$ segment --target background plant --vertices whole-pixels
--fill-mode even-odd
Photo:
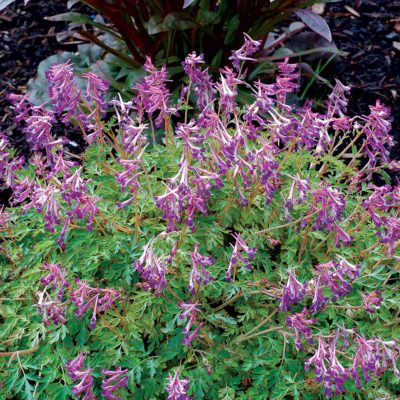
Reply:
[[[227,62],[232,50],[239,47],[242,33],[247,32],[256,39],[262,39],[264,44],[268,34],[295,11],[313,29],[331,39],[329,29],[323,19],[310,11],[301,10],[314,2],[309,0],[302,1],[282,0],[272,2],[263,0],[230,2],[226,1],[170,1],[166,2],[152,1],[133,1],[129,0],[111,1],[84,0],[82,2],[96,10],[110,25],[102,25],[77,14],[65,14],[64,18],[87,23],[111,34],[119,40],[123,41],[130,56],[130,62],[137,66],[144,64],[146,55],[159,59],[168,64],[181,60],[191,51],[205,54],[205,61],[216,68]],[[86,30],[81,32],[83,36],[128,61],[126,55],[120,53],[118,49],[111,49],[90,31]]]
[[[6,398],[131,397],[147,399],[159,398],[260,399],[298,398],[315,399],[324,396],[371,398],[398,396],[398,332],[392,328],[398,321],[399,186],[384,171],[400,168],[387,157],[391,145],[389,111],[378,102],[368,115],[350,118],[345,115],[347,88],[338,82],[322,113],[315,111],[309,101],[301,109],[287,103],[287,96],[299,87],[296,65],[280,62],[276,83],[246,83],[242,65],[261,45],[247,36],[244,46],[231,54],[233,68],[224,68],[215,82],[203,67],[203,57],[190,53],[183,66],[188,79],[178,102],[171,102],[166,68],[157,69],[148,58],[145,64],[147,74],[135,87],[135,96],[131,100],[107,99],[108,83],[91,72],[75,78],[71,63],[53,65],[48,73],[50,104],[32,107],[22,95],[10,94],[18,123],[33,151],[29,161],[15,155],[3,134],[0,141],[2,182],[13,190],[12,205],[1,212],[1,315],[4,321],[1,332],[2,392]],[[84,154],[71,153],[68,138],[55,136],[56,122],[79,127],[88,144]],[[248,89],[250,101],[239,108],[236,99],[238,86]],[[379,176],[384,184],[375,186],[372,176]],[[106,117],[112,107],[113,117]]]

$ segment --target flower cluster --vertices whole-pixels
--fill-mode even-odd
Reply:
[[[93,368],[84,369],[84,362],[86,358],[86,354],[82,351],[75,359],[71,360],[66,363],[66,368],[71,379],[75,382],[80,381],[78,384],[72,387],[74,397],[77,397],[81,395],[83,400],[95,400],[95,397],[93,393]],[[128,369],[123,369],[119,366],[114,370],[103,369],[102,371],[103,377],[102,386],[102,396],[107,400],[118,400],[122,398],[114,393],[122,388],[127,387],[128,383],[128,377],[125,375],[128,373]]]
[[[98,314],[112,307],[115,302],[122,297],[121,293],[114,289],[108,288],[94,288],[90,286],[85,282],[81,281],[77,278],[75,278],[75,282],[78,287],[70,292],[70,298],[76,307],[75,315],[80,318],[89,308],[93,309],[92,315],[90,319],[90,328],[94,329],[96,326]]]
[[[310,294],[313,298],[310,310],[312,313],[321,311],[329,300],[329,298],[323,295],[323,290],[330,289],[332,295],[332,299],[335,303],[338,298],[347,295],[352,289],[352,282],[360,276],[360,265],[354,265],[350,263],[341,256],[339,263],[332,260],[324,264],[318,264],[315,268],[314,273],[315,277],[307,283],[302,283],[298,281],[293,271],[289,271],[289,277],[286,286],[284,287],[280,305],[280,310],[289,310],[292,305],[302,301],[306,294]]]
[[[122,369],[120,366],[115,370],[102,369],[102,373],[105,377],[102,382],[102,394],[106,400],[118,400],[121,398],[117,395],[113,393],[117,391],[121,388],[127,387],[128,383],[128,377],[126,374],[128,373],[128,369]]]
[[[233,251],[228,268],[225,274],[225,278],[228,282],[232,279],[232,271],[236,268],[239,261],[241,261],[245,267],[249,270],[251,270],[251,266],[250,261],[253,260],[257,250],[254,248],[248,246],[241,237],[239,233],[236,233],[232,235],[235,240],[235,244],[233,247]],[[247,258],[242,254],[243,252],[247,253]]]
[[[281,299],[280,306],[279,305],[280,310],[289,310],[292,305],[301,302],[305,296],[308,285],[307,284],[303,284],[297,279],[294,271],[289,271],[288,274],[289,275],[288,280],[283,290],[283,294]]]
[[[149,74],[142,78],[140,82],[137,83],[135,88],[138,93],[135,97],[134,101],[138,111],[141,122],[146,119],[145,114],[151,119],[154,113],[158,111],[158,115],[154,120],[156,127],[160,127],[163,122],[163,118],[176,112],[176,110],[169,106],[169,98],[170,94],[167,85],[167,71],[166,66],[163,66],[161,70],[157,70],[148,56],[144,65],[144,70]]]
[[[336,302],[338,298],[347,295],[352,289],[352,283],[360,274],[360,265],[354,265],[350,263],[341,257],[340,262],[331,261],[324,264],[320,264],[315,267],[315,277],[312,281],[314,288],[313,300],[311,307],[311,312],[318,312],[324,308],[329,299],[323,295],[323,288],[329,288],[332,293],[334,302]]]
[[[65,271],[61,270],[61,265],[57,264],[50,264],[45,262],[41,269],[49,272],[45,277],[41,278],[40,282],[45,285],[50,285],[53,290],[56,290],[58,287],[58,298],[61,302],[63,300],[65,291],[70,285],[67,280]]]
[[[156,296],[160,296],[163,290],[167,284],[165,275],[166,271],[166,265],[162,258],[155,255],[153,245],[155,244],[151,240],[144,248],[143,255],[135,262],[135,267],[145,282],[142,286],[146,291],[153,289]]]
[[[170,374],[169,373],[168,382],[166,389],[168,395],[167,400],[191,400],[194,398],[187,395],[188,386],[190,381],[189,378],[180,379],[179,374],[179,369],[175,371],[174,375]]]
[[[383,297],[381,296],[381,292],[380,290],[376,290],[371,292],[364,295],[363,293],[363,306],[365,310],[366,311],[371,314],[374,314],[380,307],[380,306],[383,301]]]
[[[250,57],[258,51],[261,45],[261,41],[257,41],[252,39],[248,34],[244,34],[245,43],[241,48],[237,50],[232,52],[232,56],[230,58],[235,69],[238,71],[240,70],[240,67],[243,61],[256,61]]]
[[[352,364],[348,367],[344,367],[339,360],[338,342],[342,335],[341,329],[339,329],[337,334],[327,340],[318,335],[318,347],[314,355],[306,361],[305,366],[307,371],[313,364],[317,382],[323,383],[325,391],[324,392],[327,397],[332,397],[334,388],[335,394],[345,393],[344,384],[351,376],[355,381],[357,388],[360,389],[362,385],[359,373],[360,367],[366,383],[371,380],[371,374],[379,376],[385,371],[392,367],[395,376],[400,376],[400,372],[397,368],[396,363],[399,356],[399,345],[394,341],[386,341],[376,337],[369,340],[358,334],[347,330],[353,338],[353,344],[356,349]],[[344,341],[349,345],[347,337]]]
[[[305,307],[301,313],[297,313],[287,317],[287,324],[295,330],[296,340],[296,346],[299,351],[301,348],[301,335],[305,337],[308,341],[311,346],[314,343],[311,330],[309,326],[317,322],[317,318],[308,319],[306,318],[308,313],[307,309]]]
[[[189,317],[187,324],[183,330],[184,336],[183,341],[182,339],[182,344],[186,345],[189,347],[191,343],[198,334],[199,330],[201,329],[205,322],[199,323],[191,333],[191,329],[193,325],[196,320],[196,316],[201,310],[197,307],[201,304],[199,303],[188,302],[186,303],[181,302],[177,305],[184,310],[179,316],[180,320]]]
[[[84,400],[96,400],[92,390],[93,380],[93,369],[89,368],[84,370],[84,363],[86,356],[82,351],[75,359],[69,360],[66,364],[66,368],[71,379],[75,382],[80,382],[71,388],[75,397],[82,395]]]
[[[192,270],[190,275],[189,284],[189,291],[194,295],[197,291],[196,287],[203,283],[205,287],[210,281],[215,280],[207,271],[205,267],[213,265],[215,261],[211,256],[205,256],[201,255],[198,251],[199,245],[195,243],[194,251],[190,253],[191,257],[192,265]]]

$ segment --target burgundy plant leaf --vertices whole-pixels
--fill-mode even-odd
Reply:
[[[317,33],[326,39],[330,42],[332,41],[332,35],[329,27],[325,20],[320,16],[310,10],[302,9],[296,9],[294,12],[309,28]]]

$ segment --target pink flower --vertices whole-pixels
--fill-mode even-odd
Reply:
[[[136,269],[141,276],[144,281],[143,287],[147,291],[151,290],[151,289],[155,290],[155,295],[160,296],[163,290],[167,284],[165,275],[166,271],[166,265],[162,258],[155,255],[153,247],[153,243],[151,240],[144,248],[142,256],[136,261],[135,266]]]
[[[74,397],[78,397],[79,395],[83,395],[83,400],[96,400],[92,391],[93,379],[92,372],[93,374],[93,369],[86,369],[85,371],[83,364],[86,356],[82,351],[75,359],[69,360],[66,364],[66,368],[71,379],[75,382],[80,381],[77,385],[73,386],[72,390]]]
[[[296,276],[294,271],[288,271],[289,276],[288,281],[283,291],[283,294],[279,308],[281,310],[289,310],[292,305],[298,303],[302,301],[306,294],[307,284],[304,284],[297,280]]]
[[[190,396],[187,396],[187,392],[189,383],[189,378],[181,379],[179,377],[180,370],[178,368],[173,375],[169,374],[168,381],[166,389],[168,395],[167,400],[190,400],[194,399]]]
[[[215,261],[211,256],[205,256],[201,255],[198,251],[199,246],[196,242],[195,246],[194,251],[189,254],[191,254],[192,268],[191,275],[190,273],[189,289],[192,294],[194,294],[197,292],[196,285],[200,285],[202,281],[205,286],[211,281],[215,279],[206,271],[205,267],[213,265]]]
[[[250,57],[258,51],[260,47],[262,42],[254,40],[248,35],[245,32],[244,34],[245,43],[240,49],[233,51],[231,57],[228,59],[232,60],[233,67],[238,71],[240,71],[241,63],[244,61],[256,61]]]
[[[96,327],[97,319],[98,314],[110,308],[117,300],[121,299],[122,295],[121,293],[114,289],[108,288],[97,288],[89,286],[86,282],[81,281],[76,277],[75,282],[78,288],[71,291],[70,294],[71,301],[75,304],[76,308],[75,315],[80,318],[89,308],[93,309],[92,315],[90,321],[90,328],[93,329]]]
[[[225,274],[225,279],[230,282],[232,275],[232,271],[237,265],[240,260],[249,271],[251,268],[250,260],[251,262],[253,260],[257,250],[254,248],[248,246],[241,237],[239,232],[232,235],[235,240],[235,244],[233,247],[233,251],[228,268]],[[243,253],[247,253],[247,257],[244,256]]]
[[[127,387],[128,383],[128,376],[126,376],[128,369],[123,369],[119,366],[116,370],[112,370],[102,369],[102,373],[105,377],[102,382],[102,394],[106,400],[120,400],[120,396],[114,394],[113,392],[118,391],[120,388]]]
[[[68,122],[70,118],[75,112],[79,100],[80,94],[79,90],[75,86],[72,63],[69,59],[66,63],[60,64],[53,64],[45,74],[49,84],[49,89],[48,89],[54,112],[58,115],[60,115],[67,111],[61,120],[64,122]]]
[[[382,302],[383,302],[383,297],[381,296],[381,292],[380,290],[376,290],[361,296],[363,296],[363,306],[366,311],[371,314],[373,314],[379,309]]]

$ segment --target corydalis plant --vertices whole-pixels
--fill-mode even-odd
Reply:
[[[107,84],[91,75],[82,77],[86,90],[79,89],[70,63],[53,67],[49,75],[54,99],[39,109],[32,108],[24,96],[10,96],[17,113],[17,123],[32,147],[29,161],[16,157],[5,136],[0,136],[0,166],[3,186],[11,190],[14,207],[2,210],[0,258],[4,283],[0,288],[5,329],[0,332],[1,354],[18,361],[4,364],[13,394],[18,396],[26,378],[41,371],[37,389],[51,397],[53,388],[65,385],[61,365],[86,348],[89,370],[78,360],[67,367],[82,373],[76,376],[77,396],[92,392],[149,399],[165,395],[214,399],[223,397],[266,398],[316,396],[316,387],[303,384],[316,376],[327,396],[347,390],[354,397],[369,380],[376,381],[367,390],[379,397],[379,386],[394,394],[389,371],[397,372],[398,334],[392,325],[396,317],[392,305],[398,301],[397,274],[399,234],[399,184],[388,180],[386,170],[398,171],[399,165],[382,157],[382,146],[388,151],[392,143],[388,138],[388,115],[378,103],[368,116],[347,117],[347,88],[337,82],[327,103],[316,111],[308,100],[302,107],[287,102],[298,86],[298,67],[287,60],[279,64],[276,82],[248,84],[242,65],[222,68],[215,82],[203,67],[201,55],[191,53],[182,65],[188,76],[179,99],[174,102],[166,73],[147,61],[148,74],[133,89],[134,97],[107,99]],[[57,135],[56,123],[79,128],[88,145],[80,155],[69,153],[68,139]],[[247,42],[232,58],[242,62],[251,57],[256,43]],[[103,388],[87,371],[105,371]],[[237,106],[238,89],[247,90],[246,105]],[[51,362],[51,375],[41,363],[45,354]],[[387,182],[379,187],[371,178],[379,174]],[[88,313],[89,326],[80,318]],[[131,382],[125,387],[125,371]],[[34,303],[44,315],[38,317]],[[29,354],[29,365],[21,358]],[[17,320],[15,314],[29,316]],[[94,329],[101,314],[101,325]],[[62,303],[57,298],[63,290]]]

